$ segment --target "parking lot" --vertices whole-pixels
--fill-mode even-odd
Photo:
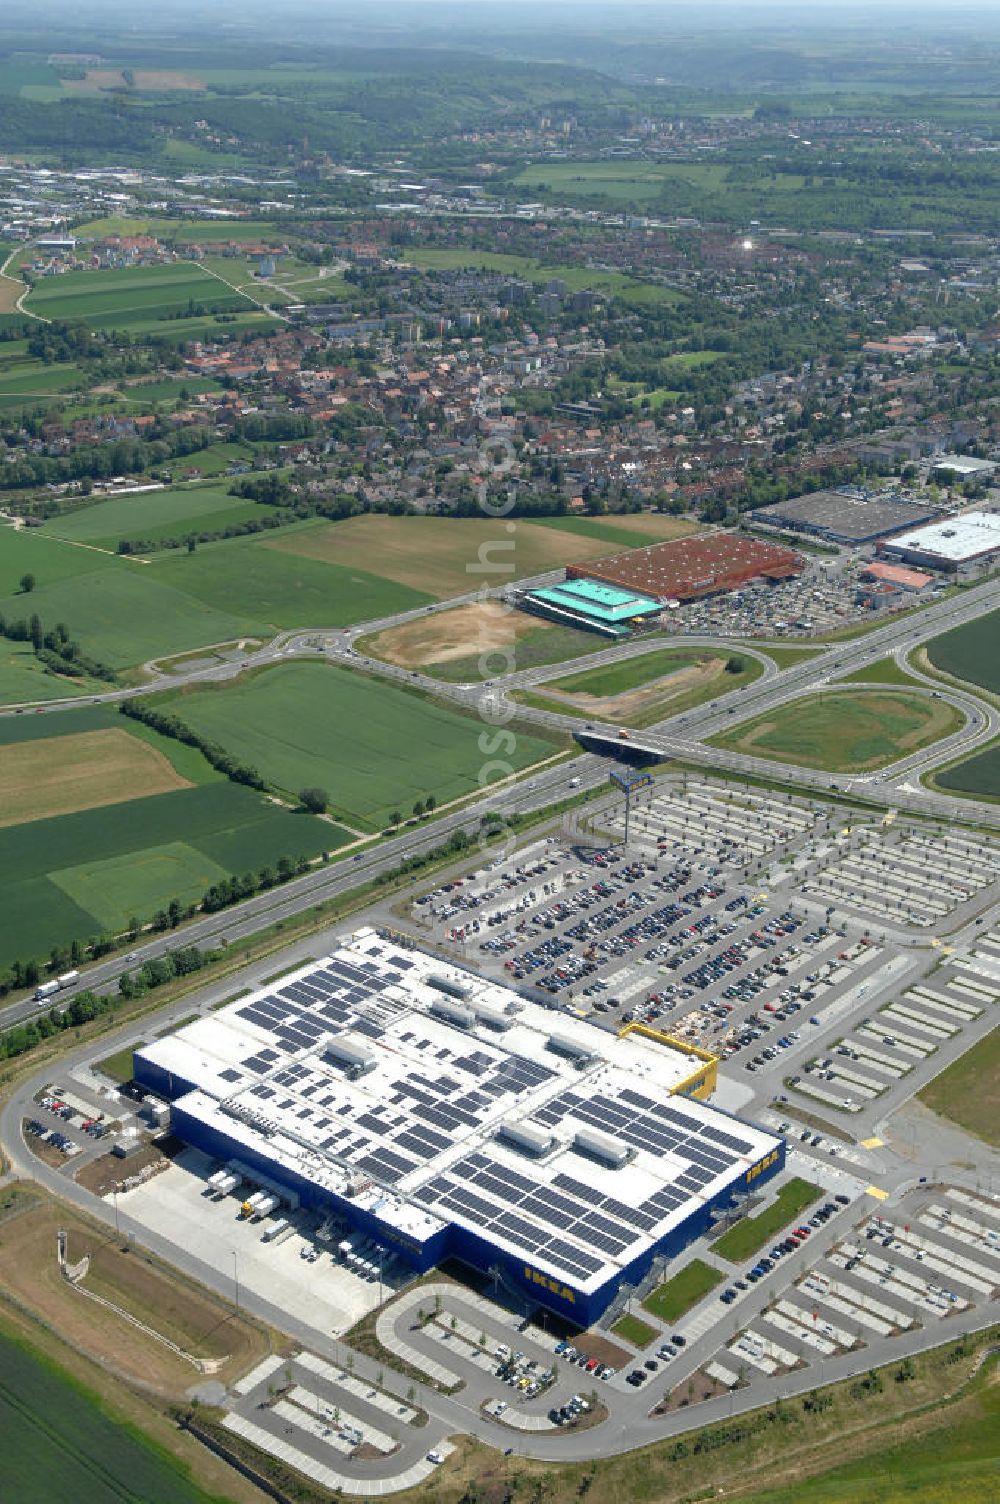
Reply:
[[[855,1225],[789,1284],[782,1282],[780,1248],[730,1282],[718,1297],[720,1308],[737,1308],[760,1281],[767,1280],[767,1300],[749,1320],[737,1318],[732,1335],[704,1365],[704,1375],[727,1388],[742,1387],[761,1375],[776,1376],[925,1327],[946,1324],[949,1316],[995,1299],[1000,1287],[1000,1199],[947,1185],[919,1186],[905,1197],[890,1219],[873,1212]],[[820,1224],[814,1215],[799,1231],[813,1235]],[[891,1361],[891,1348],[879,1348],[878,1361]]]
[[[804,639],[839,628],[867,613],[854,602],[860,565],[844,556],[830,555],[821,559],[810,559],[800,577],[772,584],[761,582],[713,599],[688,603],[669,615],[666,627],[680,633],[713,633],[746,637]],[[900,604],[911,604],[902,596]]]
[[[845,1077],[835,1071],[832,1091],[815,1078],[815,1033],[903,982],[919,963],[890,944],[876,941],[860,921],[801,901],[794,853],[833,821],[825,806],[763,793],[746,793],[690,779],[660,784],[632,817],[630,845],[575,846],[553,841],[537,843],[509,859],[417,897],[413,916],[441,943],[542,1001],[611,1029],[636,1022],[661,1028],[683,1043],[708,1049],[752,1076],[762,1074],[780,1084],[789,1072],[839,1105],[872,1089],[849,1078],[864,1073],[838,1055]],[[752,1095],[751,1080],[744,1090],[723,1080],[728,1106]],[[613,809],[602,820],[613,832],[619,817]],[[766,863],[766,875],[751,869]]]
[[[961,1039],[962,1033],[1000,1000],[1000,981],[992,982],[973,970],[976,957],[943,966],[930,977],[921,979],[870,1015],[864,1015],[842,1034],[826,1039],[787,1084],[794,1096],[805,1096],[828,1107],[856,1113],[885,1093],[944,1045]]]
[[[802,892],[845,911],[868,915],[869,922],[925,928],[933,926],[975,900],[1000,879],[1000,847],[988,839],[955,831],[916,830],[886,820],[877,824],[865,823],[841,834],[814,860],[802,884]]]

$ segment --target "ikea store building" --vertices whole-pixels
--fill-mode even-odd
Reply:
[[[705,1085],[687,1054],[634,1032],[616,1037],[584,1021],[525,1000],[504,986],[390,941],[366,927],[328,956],[134,1053],[135,1080],[171,1102],[172,1129],[183,1141],[268,1187],[285,1187],[293,1203],[339,1217],[422,1272],[451,1257],[487,1274],[497,1269],[528,1297],[585,1327],[601,1316],[622,1283],[642,1280],[656,1257],[673,1257],[710,1226],[714,1214],[784,1167],[785,1141],[691,1096]]]

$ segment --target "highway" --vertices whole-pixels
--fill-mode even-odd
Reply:
[[[582,789],[599,787],[623,749],[616,727],[511,702],[507,692],[566,672],[561,665],[515,672],[485,684],[450,684],[361,655],[352,645],[360,637],[456,605],[454,600],[344,630],[316,629],[282,633],[264,647],[220,664],[196,661],[176,675],[160,675],[151,685],[37,707],[33,713],[49,713],[81,704],[112,703],[169,685],[224,681],[246,670],[321,652],[330,660],[410,684],[479,713],[486,725],[503,724],[513,712],[523,722],[583,739],[591,750],[442,814],[422,827],[403,827],[400,832],[212,916],[205,916],[137,945],[127,965],[119,954],[87,968],[77,987],[59,996],[62,1004],[83,988],[109,989],[123,972],[181,943],[207,946],[230,945],[393,870],[405,859],[441,844],[454,829],[475,829],[490,810],[507,814],[545,807],[571,792],[571,779]],[[1000,603],[1000,579],[993,579],[808,656],[806,661],[779,672],[762,643],[746,644],[700,636],[642,639],[605,647],[574,662],[574,672],[677,645],[714,647],[751,654],[763,662],[762,676],[727,700],[722,698],[628,736],[630,754],[643,749],[656,758],[681,760],[706,769],[776,780],[813,792],[853,794],[882,807],[1000,826],[1000,807],[924,789],[916,781],[919,774],[1000,734],[1000,715],[989,702],[920,675],[928,689],[957,707],[967,719],[961,731],[875,775],[829,774],[714,747],[706,739],[814,690],[826,690],[838,678],[892,655],[898,662],[928,638],[994,610]],[[23,998],[0,1010],[0,1028],[33,1015],[35,1002]],[[482,599],[478,591],[460,600]]]

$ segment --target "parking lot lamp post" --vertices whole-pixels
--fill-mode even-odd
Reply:
[[[240,1297],[238,1275],[237,1250],[232,1250],[233,1255],[234,1267],[235,1307],[238,1315],[240,1304]]]

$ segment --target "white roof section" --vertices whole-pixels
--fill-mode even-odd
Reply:
[[[1000,547],[1000,514],[977,511],[962,514],[895,536],[884,545],[887,549],[918,551],[929,556],[935,556],[949,563],[958,563],[978,556]]]
[[[699,1062],[635,1034],[621,1040],[587,1022],[522,999],[510,990],[417,950],[405,949],[364,928],[330,955],[138,1052],[143,1058],[196,1087],[178,1103],[184,1111],[235,1141],[382,1218],[397,1232],[422,1244],[448,1224],[458,1224],[579,1290],[599,1287],[725,1187],[742,1185],[747,1170],[779,1146],[779,1139],[708,1105],[670,1093]],[[333,1037],[350,1043],[339,1055],[326,1049]]]

